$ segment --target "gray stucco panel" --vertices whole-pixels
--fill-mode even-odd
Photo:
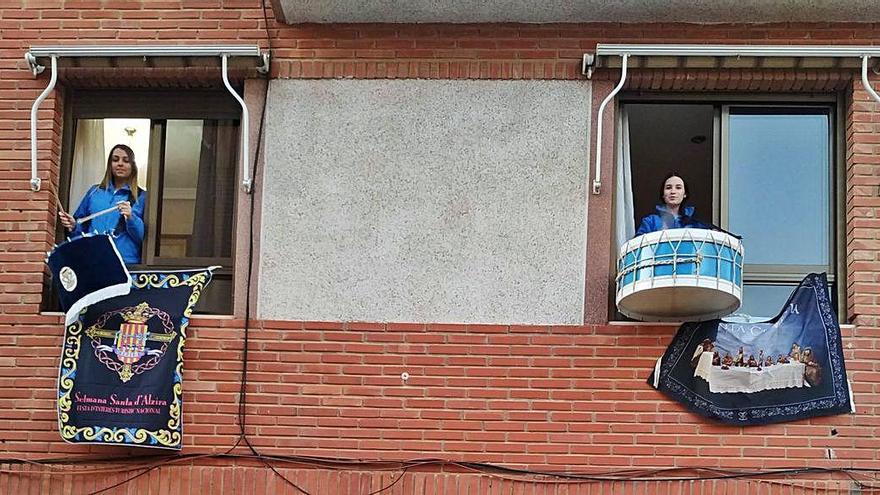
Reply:
[[[580,324],[583,320],[588,123],[590,112],[590,84],[584,81],[289,80],[272,80],[268,103],[260,249],[259,318],[284,320],[558,324]]]
[[[512,22],[532,23],[611,22],[683,22],[706,23],[757,22],[872,22],[880,20],[880,10],[874,0],[614,0],[384,0],[277,0],[287,23],[315,22],[322,23],[429,23],[440,22],[463,23]]]

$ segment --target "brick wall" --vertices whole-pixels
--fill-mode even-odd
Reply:
[[[880,195],[877,190],[880,185],[880,126],[878,116],[880,107],[863,88],[860,81],[853,84],[846,123],[846,246],[848,309],[857,324],[874,327],[880,326],[880,284],[880,267],[878,263],[880,215]]]
[[[745,428],[716,425],[690,413],[646,385],[645,378],[674,333],[674,326],[623,325],[576,327],[530,327],[391,324],[264,322],[250,331],[247,422],[250,442],[263,454],[402,460],[430,457],[548,470],[600,470],[662,468],[774,469],[796,467],[877,468],[880,419],[876,409],[876,333],[860,328],[844,330],[847,364],[858,409],[857,414],[826,417],[792,423]],[[58,439],[54,397],[60,330],[57,317],[0,316],[0,415],[4,457],[56,458],[71,454],[135,455],[135,450],[65,444]],[[184,395],[185,454],[221,454],[238,440],[237,408],[243,341],[240,320],[195,318],[185,352]],[[838,460],[826,460],[826,448],[834,448]]]
[[[646,375],[673,335],[675,327],[642,325],[567,327],[531,327],[279,322],[255,322],[250,337],[247,431],[254,446],[264,453],[396,460],[430,457],[556,470],[698,467],[765,469],[796,466],[880,468],[879,364],[878,244],[878,107],[844,70],[825,89],[851,92],[846,119],[846,249],[848,310],[856,326],[843,331],[848,366],[858,413],[762,427],[736,428],[708,423],[659,395],[645,384]],[[255,1],[214,1],[113,2],[93,0],[57,2],[0,0],[0,454],[3,459],[142,454],[128,449],[66,445],[58,438],[54,399],[61,334],[60,317],[39,314],[44,255],[54,241],[54,202],[60,156],[63,89],[52,94],[40,109],[39,153],[43,192],[29,192],[29,111],[47,78],[33,79],[21,56],[31,44],[136,42],[259,43],[265,47],[262,13]],[[880,34],[871,24],[655,25],[568,25],[280,26],[272,22],[273,77],[579,78],[581,55],[599,42],[679,42],[872,44]],[[195,318],[186,352],[184,423],[186,453],[221,454],[235,443],[243,336],[241,319]],[[232,460],[194,461],[187,474],[168,469],[151,472],[145,487],[183,479],[203,487],[250,486],[247,476],[278,482],[264,466],[234,467]],[[417,473],[393,489],[400,493],[444,493],[475,485],[469,493],[483,493],[488,478],[451,473]],[[294,471],[295,478],[321,487],[365,476],[376,490],[380,474],[313,470]],[[59,480],[19,473],[21,466],[0,465],[0,486],[50,490]],[[596,485],[528,485],[533,492],[603,493]],[[75,493],[101,488],[70,476],[59,482]],[[668,492],[694,490],[694,485],[673,484]],[[836,450],[837,460],[825,460],[825,448]],[[663,485],[644,486],[661,493]]]

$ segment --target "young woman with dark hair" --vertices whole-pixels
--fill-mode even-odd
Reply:
[[[693,218],[694,210],[693,206],[688,205],[689,192],[686,183],[679,174],[672,172],[665,177],[660,190],[660,202],[656,206],[656,213],[644,217],[635,235],[640,235],[661,230],[674,229],[690,227],[695,228],[712,228],[710,226],[698,221]]]

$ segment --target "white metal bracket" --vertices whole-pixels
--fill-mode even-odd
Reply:
[[[594,177],[592,184],[592,194],[597,195],[601,193],[601,170],[602,148],[603,126],[603,117],[606,106],[617,94],[622,88],[625,83],[627,76],[627,69],[629,54],[625,53],[621,55],[621,75],[620,80],[616,86],[606,97],[600,105],[597,117],[595,166]]]
[[[862,69],[861,73],[862,77],[862,82],[865,89],[876,102],[880,103],[880,96],[874,89],[868,79],[868,64],[870,57],[869,55],[862,55]]]
[[[113,45],[107,46],[84,45],[80,46],[61,46],[31,47],[24,57],[35,78],[47,68],[37,62],[39,57],[51,59],[51,78],[48,86],[39,96],[34,103],[31,113],[31,177],[30,184],[33,191],[39,191],[41,183],[37,171],[37,112],[41,103],[54,88],[57,81],[57,59],[63,57],[140,57],[145,60],[150,57],[222,57],[222,73],[224,84],[242,107],[241,139],[242,175],[242,184],[246,192],[250,194],[252,187],[248,164],[249,154],[248,143],[249,129],[249,115],[244,101],[231,86],[228,79],[228,57],[257,57],[261,62],[257,69],[261,74],[268,74],[270,66],[269,54],[261,52],[258,46],[223,45],[219,46],[159,45]]]
[[[34,76],[41,74],[45,70],[45,66],[38,64],[36,57],[32,53],[28,52],[25,55],[25,59],[31,69]]]
[[[270,70],[270,55],[267,51],[266,53],[261,53],[262,65],[257,68],[258,72],[263,75],[269,74]]]
[[[242,117],[240,129],[241,141],[240,157],[241,161],[242,186],[247,194],[252,193],[252,183],[249,170],[249,114],[247,106],[242,98],[234,89],[231,85],[228,78],[228,55],[224,53],[221,57],[222,63],[222,76],[225,87],[238,102],[242,109]]]
[[[591,79],[595,66],[596,56],[592,54],[584,54],[582,61],[582,74],[586,76],[588,80]]]
[[[35,101],[31,110],[31,174],[30,187],[33,192],[38,192],[41,187],[41,180],[38,176],[37,161],[37,115],[39,107],[43,101],[54,88],[57,81],[57,57],[53,55],[51,58],[51,73],[50,80],[48,85]],[[42,71],[35,71],[35,75]]]

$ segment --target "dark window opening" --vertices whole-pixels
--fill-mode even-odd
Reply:
[[[68,211],[74,212],[87,189],[102,180],[110,147],[120,143],[128,145],[135,151],[140,188],[146,189],[145,234],[140,265],[129,265],[130,270],[178,269],[216,265],[221,266],[196,308],[196,313],[233,314],[234,225],[240,127],[240,108],[230,95],[217,91],[71,91],[67,99],[62,146],[62,166],[59,193],[61,204]],[[59,306],[47,279],[44,310],[58,310]],[[64,240],[66,234],[60,224],[56,236],[59,243]]]
[[[660,185],[667,172],[677,171],[687,182],[695,218],[742,236],[745,248],[743,304],[737,312],[759,318],[775,316],[796,284],[809,272],[827,272],[830,280],[829,290],[837,305],[836,248],[835,137],[834,110],[833,105],[724,103],[717,102],[670,103],[629,102],[621,105],[628,119],[634,219],[636,227],[644,216],[654,212],[655,205],[660,201]]]

